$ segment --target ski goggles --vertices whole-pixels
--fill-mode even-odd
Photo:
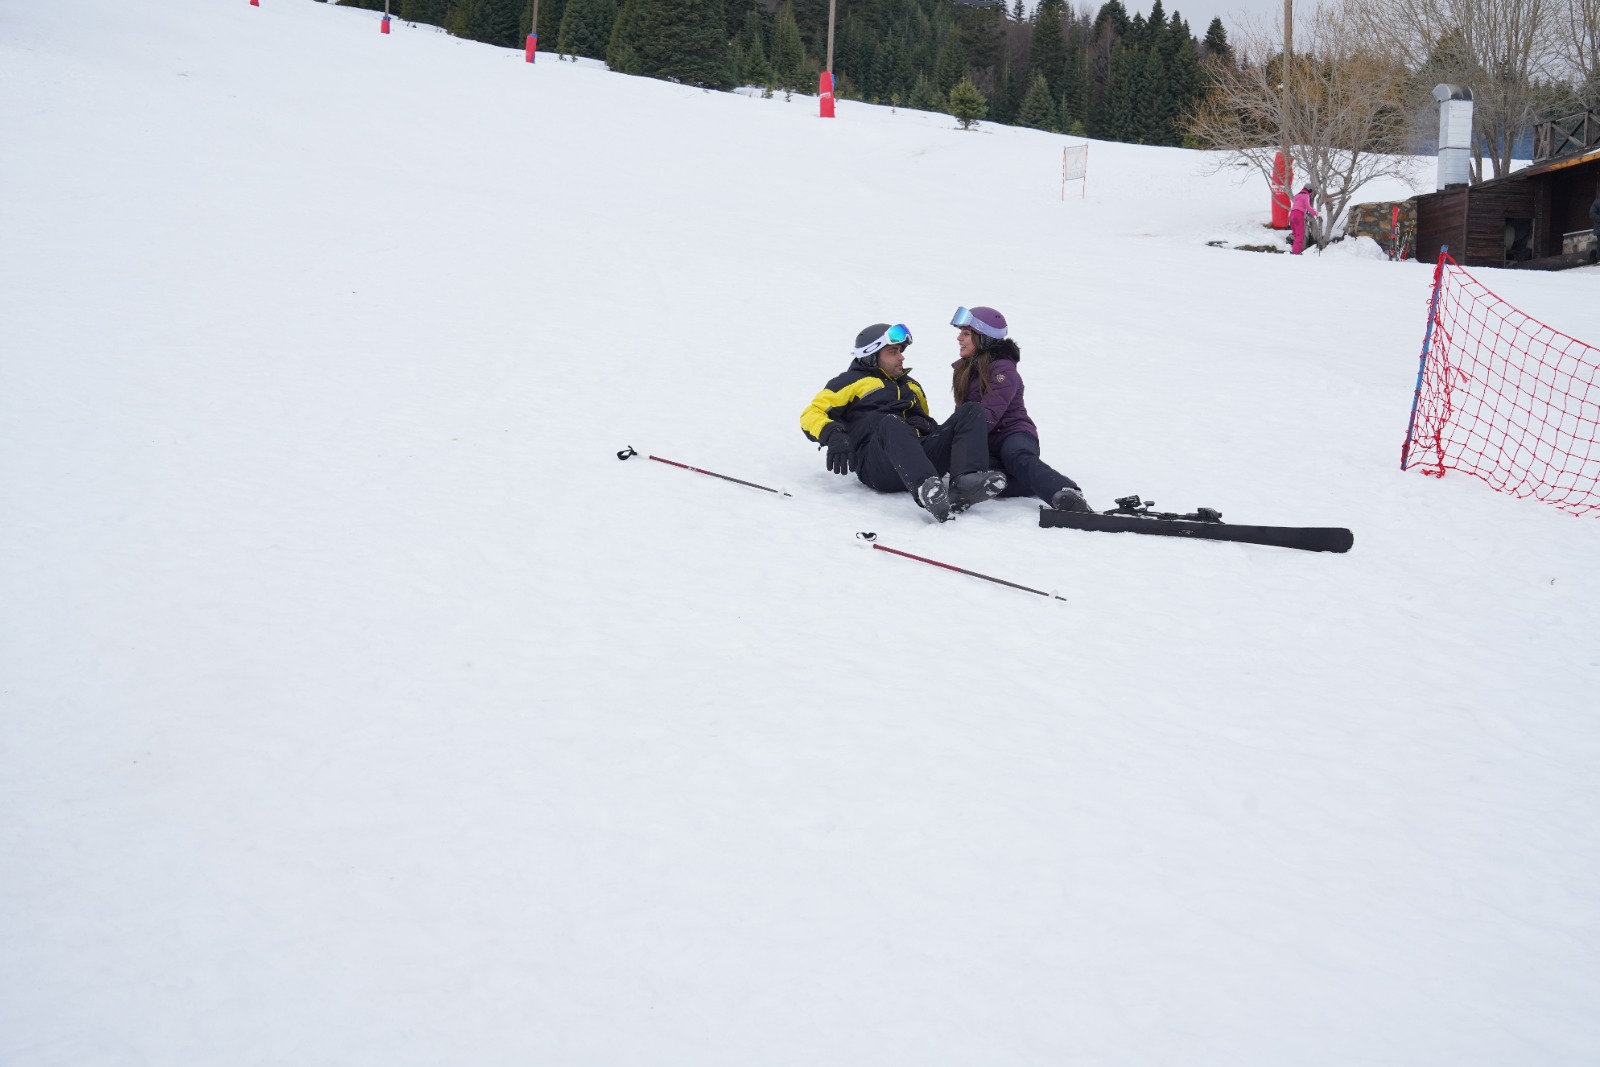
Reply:
[[[952,326],[971,329],[978,333],[995,340],[1004,340],[1007,332],[1004,328],[997,329],[990,326],[974,316],[971,310],[965,307],[958,307],[950,322]]]
[[[881,336],[863,345],[852,350],[855,357],[864,357],[874,355],[883,348],[890,345],[908,346],[912,341],[912,335],[908,328],[902,324],[891,325]]]

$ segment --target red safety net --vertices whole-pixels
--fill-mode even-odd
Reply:
[[[1445,253],[1441,255],[1430,300],[1431,316],[1410,428],[1402,452],[1401,468],[1420,467],[1425,474],[1441,478],[1448,469],[1470,474],[1515,497],[1532,497],[1581,516],[1600,512],[1600,351],[1529,317],[1486,288]]]

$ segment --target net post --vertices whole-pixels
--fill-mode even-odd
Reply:
[[[1405,441],[1402,448],[1400,467],[1402,471],[1407,469],[1409,452],[1413,439],[1416,414],[1427,361],[1430,350],[1433,330],[1437,317],[1444,265],[1448,254],[1448,245],[1441,247],[1435,272],[1428,319],[1419,362],[1419,366]]]

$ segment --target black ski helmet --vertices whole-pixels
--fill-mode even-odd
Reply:
[[[899,345],[903,349],[912,343],[912,336],[908,328],[902,324],[877,323],[864,328],[857,334],[853,354],[857,363],[866,368],[877,367],[878,353],[881,349],[890,345]]]

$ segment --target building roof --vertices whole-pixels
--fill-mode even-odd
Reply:
[[[1592,162],[1600,162],[1600,146],[1581,153],[1555,157],[1536,163],[1507,175],[1481,182],[1472,188],[1478,189],[1505,184]]]

